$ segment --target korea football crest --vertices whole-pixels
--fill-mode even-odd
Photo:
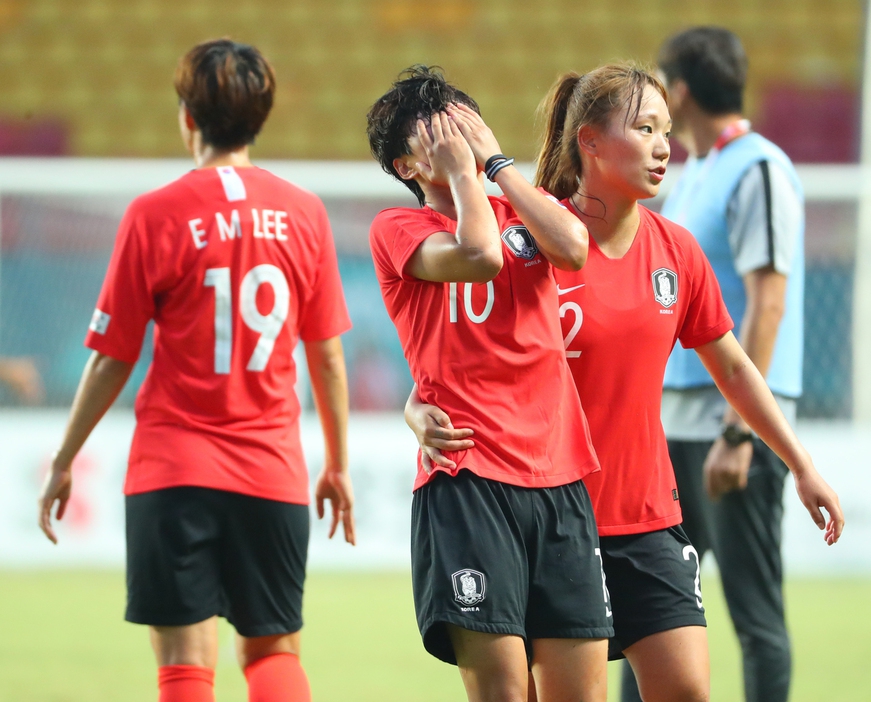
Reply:
[[[523,259],[530,260],[538,254],[538,249],[536,243],[526,227],[517,225],[508,228],[502,233],[501,238],[516,256]]]
[[[678,284],[677,274],[668,268],[660,268],[652,273],[652,279],[654,294],[654,299],[665,308],[669,308],[677,302]]]
[[[453,587],[455,594],[455,598],[458,602],[467,607],[475,605],[481,602],[485,596],[485,577],[481,572],[469,569],[465,569],[456,572],[452,575]]]

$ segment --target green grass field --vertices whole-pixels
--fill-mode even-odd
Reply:
[[[123,623],[124,583],[120,572],[0,572],[0,700],[20,702],[155,702],[156,674],[145,628]],[[422,649],[414,621],[408,573],[352,574],[313,573],[307,584],[303,660],[311,680],[315,702],[437,702],[466,700],[456,670],[429,657]],[[795,649],[795,671],[792,702],[861,702],[871,698],[871,579],[791,580],[787,589],[789,618]],[[715,576],[704,580],[712,660],[712,701],[737,702],[742,699],[737,645]],[[216,686],[218,702],[245,701],[244,680],[233,659],[231,628],[224,626]],[[616,684],[612,684],[610,699],[616,699]],[[616,680],[617,667],[612,663],[612,680]]]

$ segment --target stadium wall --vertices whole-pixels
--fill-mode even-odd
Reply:
[[[74,493],[63,521],[58,525],[59,545],[53,546],[36,527],[36,499],[52,453],[66,422],[65,410],[0,410],[0,568],[122,567],[124,563],[124,519],[122,485],[134,422],[132,411],[114,411],[105,417],[77,459],[74,471]],[[337,538],[327,541],[328,520],[313,523],[309,565],[316,569],[403,569],[409,566],[410,506],[416,444],[400,413],[352,415],[350,424],[349,445],[356,500],[358,544],[354,549]],[[785,491],[784,554],[789,575],[870,574],[871,566],[871,473],[861,469],[871,452],[871,426],[856,426],[843,422],[808,422],[800,424],[799,433],[823,474],[840,495],[848,526],[840,543],[828,548],[798,499],[790,480]],[[302,421],[302,437],[313,484],[322,463],[323,443],[316,417],[307,414]]]

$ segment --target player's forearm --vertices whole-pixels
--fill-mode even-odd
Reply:
[[[579,270],[586,262],[589,242],[587,229],[581,221],[570,212],[544,195],[526,180],[515,167],[506,167],[496,174],[496,181],[545,256],[555,266],[563,270]]]
[[[304,343],[314,399],[324,435],[325,455],[325,469],[343,472],[348,470],[347,430],[348,422],[348,386],[342,344],[339,336],[324,341]]]
[[[417,383],[414,383],[404,408],[404,417],[407,425],[416,432],[416,419],[418,411],[423,405],[419,397]]]
[[[54,467],[67,469],[99,421],[115,400],[123,388],[132,371],[134,364],[121,361],[97,352],[93,352],[86,365],[76,393],[62,444],[54,458]]]
[[[732,334],[728,334],[715,341],[698,348],[699,355],[723,395],[732,409],[787,465],[794,472],[799,472],[810,463],[809,456],[781,411],[765,380]]]
[[[459,281],[474,282],[485,282],[493,279],[500,271],[503,263],[502,248],[499,229],[495,214],[480,181],[470,174],[464,174],[450,179],[451,189],[457,216],[457,226],[456,235],[457,247],[454,252],[455,264]]]

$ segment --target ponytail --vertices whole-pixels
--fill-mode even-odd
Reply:
[[[535,177],[535,184],[560,199],[570,197],[577,189],[577,177],[580,171],[579,155],[573,145],[565,143],[567,133],[566,126],[570,103],[581,78],[579,74],[571,72],[562,76],[552,88],[538,109],[539,118],[545,122],[545,131],[543,135],[541,148],[537,161]],[[569,134],[568,139],[573,139],[575,134]]]
[[[616,110],[625,110],[626,120],[638,114],[645,86],[653,86],[667,103],[667,93],[661,81],[650,72],[632,64],[608,64],[583,75],[572,73],[564,74],[555,84],[539,108],[539,117],[546,123],[535,175],[535,184],[560,199],[571,197],[578,189],[582,174],[582,161],[577,137],[581,128],[587,125],[606,126]]]

